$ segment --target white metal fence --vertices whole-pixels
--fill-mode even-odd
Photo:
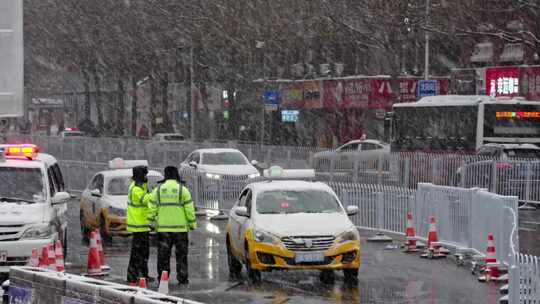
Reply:
[[[116,157],[127,159],[147,159],[152,167],[163,167],[167,165],[177,165],[186,158],[189,153],[198,148],[221,147],[237,148],[251,160],[256,160],[265,165],[279,165],[290,169],[313,168],[317,171],[317,180],[395,186],[416,189],[418,183],[428,183],[447,186],[457,186],[465,188],[484,188],[492,192],[504,195],[514,195],[526,202],[540,202],[540,161],[521,160],[517,159],[497,161],[478,156],[458,154],[402,153],[388,153],[377,151],[364,151],[367,153],[351,153],[330,151],[321,153],[321,149],[313,147],[269,146],[235,142],[190,142],[172,143],[156,142],[131,138],[70,138],[35,136],[13,136],[7,139],[11,142],[30,142],[38,144],[44,151],[53,155],[58,159],[68,161],[83,161],[91,163],[104,163]]]

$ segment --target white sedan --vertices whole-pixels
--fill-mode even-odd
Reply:
[[[221,148],[217,149],[199,149],[192,152],[188,156],[180,165],[182,170],[191,169],[195,170],[199,173],[203,174],[206,178],[218,180],[224,178],[229,178],[237,180],[246,180],[250,178],[254,178],[260,175],[258,170],[253,166],[258,163],[255,161],[249,162],[246,156],[241,152],[239,150],[226,148]]]

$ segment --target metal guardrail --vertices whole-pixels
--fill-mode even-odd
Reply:
[[[86,304],[101,303],[127,303],[150,304],[169,303],[200,304],[202,303],[177,297],[169,296],[148,290],[90,278],[71,274],[61,273],[35,267],[12,267],[10,270],[10,281],[8,294],[10,299],[10,303],[82,303]]]

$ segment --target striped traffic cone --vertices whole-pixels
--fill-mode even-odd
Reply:
[[[95,231],[91,232],[89,251],[87,265],[87,273],[83,275],[90,276],[103,276],[107,274],[101,271],[101,264],[99,254],[97,243],[97,235]]]
[[[56,271],[56,266],[55,255],[54,244],[49,244],[48,247],[48,269],[54,271]]]
[[[494,241],[494,237],[492,233],[488,233],[488,241],[486,251],[486,258],[485,260],[486,266],[484,270],[485,274],[477,278],[481,282],[487,282],[491,280],[498,280],[500,276],[499,266],[496,256],[496,250]]]
[[[48,254],[49,248],[49,246],[48,245],[44,245],[42,248],[42,253],[39,260],[39,265],[37,265],[41,268],[48,268],[49,264],[48,263],[49,259],[48,261],[49,252]]]
[[[103,270],[107,271],[111,269],[110,266],[108,266],[106,262],[103,248],[102,243],[101,236],[98,230],[96,230],[97,240],[97,244],[100,258],[101,268]]]
[[[144,289],[146,289],[147,288],[146,279],[147,278],[141,277],[139,280],[139,288]]]
[[[436,219],[433,215],[431,218],[430,216],[430,225],[428,233],[427,241],[428,241],[426,250],[423,252],[425,253],[420,256],[423,258],[439,258],[446,257],[446,255],[441,253],[440,250],[440,245],[436,244],[438,241],[438,236],[436,226]]]
[[[412,217],[412,213],[408,211],[407,216],[407,224],[405,233],[407,241],[404,245],[403,253],[404,252],[409,253],[413,252],[417,252],[418,250],[416,243],[415,234],[415,230],[412,223],[413,218]]]
[[[30,260],[30,264],[29,265],[33,267],[39,267],[39,252],[37,248],[33,248],[32,251],[32,255]]]
[[[56,271],[60,272],[64,272],[65,270],[64,260],[62,243],[61,242],[60,240],[57,240],[55,246],[55,261]]]
[[[160,281],[159,283],[158,292],[163,294],[168,295],[169,291],[169,276],[167,271],[163,271],[161,275]]]

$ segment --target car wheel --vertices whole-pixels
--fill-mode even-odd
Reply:
[[[107,233],[105,217],[104,219],[103,214],[100,218],[100,233],[103,246],[111,246],[112,244],[112,237],[111,235]]]
[[[343,271],[344,275],[344,279],[345,283],[350,284],[358,284],[358,272],[359,272],[358,268],[353,268],[355,269],[344,269]]]
[[[261,282],[261,271],[256,269],[251,268],[251,263],[249,259],[249,251],[247,241],[245,245],[246,255],[246,268],[248,276],[248,279],[250,283],[257,284]]]
[[[226,241],[227,249],[227,253],[229,272],[229,277],[232,279],[236,279],[240,278],[241,271],[242,269],[242,265],[238,260],[233,254],[230,247],[230,241],[228,236]]]
[[[88,245],[89,243],[89,230],[86,226],[85,223],[86,223],[83,210],[80,210],[80,224],[81,232],[82,242],[84,245]]]
[[[333,270],[322,270],[320,273],[319,277],[320,281],[324,284],[334,284],[335,278],[335,274]]]

